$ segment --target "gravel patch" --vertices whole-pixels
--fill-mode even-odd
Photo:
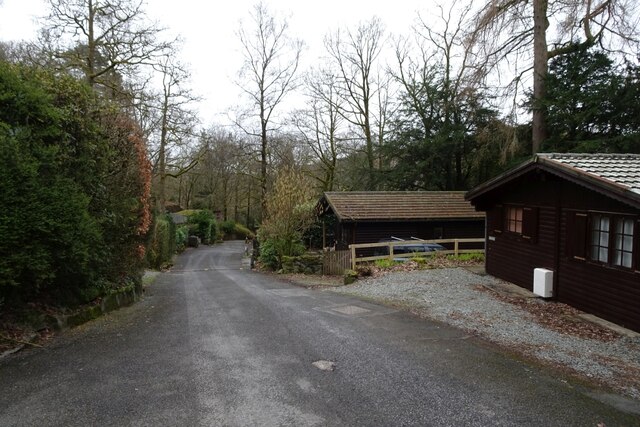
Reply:
[[[640,399],[640,340],[606,333],[600,337],[596,333],[591,337],[577,336],[573,333],[562,332],[549,326],[549,322],[541,322],[532,313],[518,305],[507,301],[516,301],[512,295],[506,298],[491,289],[503,288],[505,282],[488,276],[480,276],[462,268],[421,270],[391,273],[378,277],[365,278],[352,285],[334,289],[330,291],[406,306],[422,315],[460,328],[525,356],[534,358],[546,364],[568,369],[582,376],[609,386],[635,399]],[[526,304],[539,304],[550,307],[556,303],[530,298]]]

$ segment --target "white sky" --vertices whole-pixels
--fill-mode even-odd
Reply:
[[[224,110],[238,102],[238,91],[233,82],[240,65],[239,43],[235,34],[241,19],[249,21],[249,11],[256,2],[252,0],[207,1],[203,0],[147,0],[146,10],[150,18],[155,19],[174,34],[181,35],[185,42],[180,59],[191,66],[193,92],[205,98],[199,108],[204,124],[224,122]],[[426,5],[433,6],[434,2],[419,0],[328,0],[313,2],[298,0],[266,0],[266,4],[271,13],[288,17],[291,35],[304,40],[308,47],[305,63],[311,63],[323,49],[322,40],[325,34],[339,27],[355,28],[358,23],[377,15],[385,23],[388,33],[408,33],[418,10],[424,15],[429,13]],[[15,41],[34,38],[37,30],[34,18],[46,14],[47,10],[45,0],[0,0],[0,41]]]

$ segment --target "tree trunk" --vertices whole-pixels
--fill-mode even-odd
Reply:
[[[165,205],[166,195],[165,191],[166,185],[166,151],[168,127],[168,104],[169,96],[165,89],[164,101],[163,103],[161,132],[158,165],[158,172],[159,178],[157,196],[157,211],[161,214],[165,212]]]
[[[547,12],[548,0],[533,0],[534,16],[534,37],[533,35],[534,49],[533,90],[532,145],[532,153],[535,154],[539,151],[542,144],[546,137],[546,109],[542,103],[545,96],[545,83],[548,67],[548,55],[546,37],[546,31],[548,27]]]

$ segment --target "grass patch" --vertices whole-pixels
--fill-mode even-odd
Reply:
[[[375,261],[374,263],[376,267],[384,269],[385,268],[389,268],[397,264],[395,261],[388,259],[380,259]]]

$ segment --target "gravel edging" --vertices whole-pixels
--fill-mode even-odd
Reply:
[[[495,289],[505,282],[489,276],[480,276],[462,268],[447,268],[389,273],[379,277],[362,279],[352,285],[330,290],[335,292],[409,307],[422,315],[455,326],[528,357],[532,357],[546,364],[562,368],[567,368],[581,376],[613,388],[632,398],[640,400],[640,340],[636,338],[618,337],[605,341],[595,338],[585,338],[562,333],[538,323],[533,315],[517,305],[502,301],[485,288]],[[546,304],[550,303],[535,299],[533,303]]]

